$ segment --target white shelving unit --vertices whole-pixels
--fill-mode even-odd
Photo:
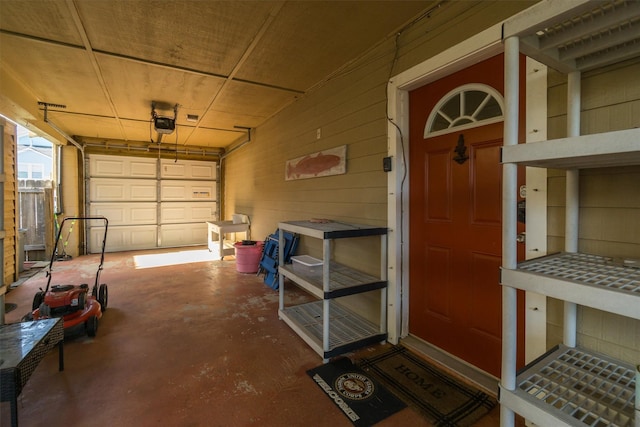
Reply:
[[[280,236],[279,259],[283,260],[284,235],[286,231],[323,240],[323,262],[321,271],[317,272],[294,270],[291,264],[279,263],[279,317],[284,321],[310,346],[327,362],[330,358],[367,345],[382,341],[387,338],[386,327],[387,278],[386,253],[387,249],[386,228],[336,222],[321,223],[306,221],[292,221],[279,223]],[[380,273],[379,277],[366,274],[342,264],[332,261],[332,240],[357,238],[367,236],[381,236]],[[337,301],[341,297],[375,291],[380,291],[380,323],[376,324],[353,312]],[[285,277],[318,299],[309,303],[286,307],[284,303],[285,289]]]
[[[640,1],[544,0],[506,21],[503,30],[505,49],[505,134],[503,152],[503,262],[501,274],[503,289],[503,362],[499,394],[502,426],[514,426],[514,411],[539,426],[640,426],[640,405],[637,398],[637,367],[576,346],[577,305],[583,305],[640,320],[640,262],[578,253],[579,169],[596,167],[615,167],[640,164],[640,128],[592,135],[580,136],[580,77],[582,72],[640,56]],[[565,252],[518,263],[516,259],[516,184],[518,165],[565,169],[567,185]],[[518,57],[521,52],[568,75],[567,138],[518,145]],[[517,372],[515,358],[516,344],[517,288],[564,300],[564,342]]]

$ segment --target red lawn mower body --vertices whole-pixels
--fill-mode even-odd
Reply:
[[[35,320],[53,317],[62,317],[65,330],[84,323],[87,335],[92,336],[96,335],[99,320],[107,307],[108,301],[108,289],[106,284],[99,284],[100,274],[103,268],[105,247],[108,225],[108,220],[104,217],[68,217],[63,220],[58,231],[54,248],[58,246],[59,240],[66,221],[89,221],[98,220],[104,223],[104,235],[100,263],[97,270],[95,282],[90,293],[88,284],[73,285],[69,284],[51,286],[52,268],[56,253],[53,254],[47,272],[48,280],[45,290],[40,290],[34,297],[30,317]]]

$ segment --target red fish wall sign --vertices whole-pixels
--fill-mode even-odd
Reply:
[[[346,145],[310,154],[293,159],[287,161],[285,167],[285,180],[291,180],[311,178],[342,174],[346,173]]]

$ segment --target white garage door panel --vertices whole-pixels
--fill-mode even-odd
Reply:
[[[90,210],[92,216],[100,215],[106,217],[109,221],[109,225],[153,225],[157,224],[157,203],[153,202],[147,203],[91,203]]]
[[[161,201],[216,201],[215,182],[190,181],[168,180],[163,180],[161,183]]]
[[[114,202],[121,201],[126,202],[130,201],[134,202],[145,201],[156,201],[157,197],[156,191],[157,181],[153,180],[127,179],[97,178],[91,178],[90,183],[90,197],[91,202]]]
[[[197,222],[214,221],[216,212],[216,203],[188,202],[164,202],[161,206],[161,221],[163,224],[172,223],[182,223]]]
[[[147,178],[157,178],[156,159],[151,159],[115,156],[90,155],[90,171],[92,176],[109,177],[124,177]]]
[[[142,249],[156,248],[157,244],[157,226],[152,225],[146,226],[137,226],[133,227],[121,226],[108,226],[105,252],[115,252]],[[104,227],[90,228],[90,253],[99,253],[101,250],[102,240],[104,236]]]
[[[92,216],[105,216],[109,221],[109,227],[106,250],[110,252],[206,244],[207,231],[206,222],[217,220],[218,163],[214,161],[192,161],[138,157],[89,154],[88,210]],[[89,225],[89,249],[92,253],[101,251],[103,223]]]
[[[190,179],[211,180],[215,180],[217,175],[216,176],[217,163],[213,162],[194,161],[177,163],[170,160],[163,159],[161,162],[161,177],[169,179]]]
[[[160,232],[161,246],[166,247],[201,244],[205,245],[207,241],[207,226],[203,223],[196,223],[194,224],[172,224],[160,226]]]

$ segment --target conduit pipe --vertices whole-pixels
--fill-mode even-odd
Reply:
[[[566,170],[565,231],[565,252],[578,253],[579,208],[579,169]],[[578,70],[568,74],[567,95],[567,137],[575,137],[580,135],[581,78],[581,74]],[[577,338],[577,304],[565,300],[564,305],[563,340],[566,346],[574,348],[576,346]]]
[[[237,145],[227,152],[226,152],[219,156],[220,162],[219,166],[221,186],[224,185],[223,167],[223,162],[226,158],[229,155],[240,148],[247,144],[251,142],[251,128],[249,127],[238,126],[234,126],[234,128],[246,130],[247,134],[247,140],[244,141]],[[219,217],[221,217],[221,208],[219,212]],[[223,201],[223,207],[224,205],[224,199]]]
[[[234,126],[234,128],[246,130],[247,132],[247,140],[237,145],[227,152],[226,152],[220,156],[221,160],[222,160],[235,151],[247,144],[251,142],[251,128],[249,127],[238,126]]]

